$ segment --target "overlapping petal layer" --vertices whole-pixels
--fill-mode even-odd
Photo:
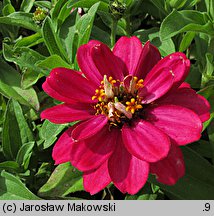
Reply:
[[[184,107],[173,105],[159,105],[161,106],[154,107],[147,110],[145,115],[147,120],[148,121],[155,126],[160,129],[172,139],[176,144],[181,145],[185,145],[200,139],[202,128],[202,124],[200,119],[197,114],[196,114],[192,111]]]
[[[183,156],[181,151],[179,147],[173,144],[172,145],[170,151],[167,157],[162,160],[157,162],[158,163],[151,163],[150,166],[151,173],[155,174],[157,176],[157,180],[162,183],[165,184],[169,185],[173,185],[184,175],[185,171],[185,166]]]
[[[110,133],[107,124],[102,130],[95,135],[89,138],[79,142],[74,142],[70,150],[70,156],[72,165],[73,165],[82,171],[86,171],[90,170],[95,169],[98,167],[108,159],[113,152],[116,144],[117,137],[118,131],[113,129]],[[107,138],[110,137],[112,138]]]
[[[88,119],[94,115],[94,110],[89,104],[79,103],[75,103],[73,104],[62,104],[49,108],[45,110],[41,113],[41,118],[43,119],[47,119],[52,122],[58,124],[68,123],[71,122],[79,120],[84,120]]]
[[[170,148],[170,141],[167,135],[165,134],[159,129],[153,126],[153,125],[146,121],[141,120],[130,126],[126,125],[124,125],[122,129],[122,133],[123,141],[129,152],[133,155],[141,160],[143,160],[149,162],[155,162],[162,159],[162,158],[166,157]]]
[[[110,157],[108,166],[109,172],[111,179],[115,185],[120,191],[124,193],[128,192],[130,194],[134,194],[138,192],[146,182],[148,177],[149,171],[149,164],[146,162],[141,160],[130,154],[124,146],[121,135],[119,136],[117,141],[117,145],[115,150],[111,157]]]

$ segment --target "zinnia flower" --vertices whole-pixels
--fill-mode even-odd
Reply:
[[[112,51],[103,43],[93,40],[79,48],[77,54],[77,59],[81,72],[63,68],[57,68],[53,69],[43,85],[44,91],[52,97],[65,103],[49,108],[42,112],[41,117],[57,124],[67,123],[79,120],[78,124],[65,131],[56,143],[53,149],[53,158],[56,164],[70,161],[73,166],[83,172],[84,189],[93,195],[104,188],[111,182],[123,193],[135,194],[143,187],[147,180],[149,173],[155,174],[159,182],[170,185],[174,184],[185,174],[185,167],[182,153],[179,147],[200,139],[203,122],[209,119],[209,104],[205,98],[199,95],[184,81],[188,74],[191,63],[183,53],[177,52],[161,59],[158,49],[148,42],[143,47],[138,37],[121,37],[117,42]]]

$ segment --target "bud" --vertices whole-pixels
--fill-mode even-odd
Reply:
[[[124,3],[120,0],[110,0],[109,5],[109,10],[112,16],[117,20],[118,20],[123,17],[127,8],[126,9],[126,4]]]
[[[37,7],[35,12],[33,14],[33,20],[38,24],[39,24],[45,19],[48,14],[48,11],[39,7]]]

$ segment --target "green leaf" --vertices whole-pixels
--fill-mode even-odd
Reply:
[[[34,71],[31,69],[26,69],[28,70],[24,70],[24,72],[22,76],[21,85],[22,88],[25,89],[32,87],[32,85],[33,85],[41,78],[45,72],[43,72],[43,74],[39,73],[39,74]],[[48,76],[48,73],[47,74]]]
[[[162,56],[166,56],[174,52],[175,52],[175,46],[171,38],[164,41],[161,41],[159,37],[159,29],[157,28],[152,28],[148,30],[139,30],[133,33],[144,43],[148,41],[148,40],[160,50]]]
[[[32,152],[35,142],[28,142],[21,146],[21,147],[18,152],[16,159],[17,163],[26,170],[28,167],[32,153]]]
[[[4,24],[13,25],[25,28],[31,30],[35,31],[35,32],[39,31],[39,27],[37,26],[33,20],[33,14],[22,12],[15,12],[11,14],[8,14],[10,15],[4,17],[0,17],[0,23]]]
[[[40,32],[38,32],[36,33],[31,35],[23,38],[17,41],[17,42],[14,46],[14,48],[19,47],[26,47],[30,48],[31,47],[39,44],[43,42],[44,42],[44,41]]]
[[[40,137],[43,141],[44,139],[44,143],[40,143],[39,146],[39,147],[43,147],[41,148],[45,149],[49,147],[57,140],[57,135],[68,125],[64,124],[54,124],[50,122],[47,120],[45,120],[40,130]]]
[[[68,1],[66,0],[58,0],[55,5],[53,10],[51,14],[51,18],[52,18],[54,24],[56,24],[57,19],[63,6],[66,4],[66,6]]]
[[[68,6],[68,7],[72,8],[75,7],[90,8],[95,4],[99,2],[100,2],[99,9],[100,10],[105,12],[109,12],[108,4],[102,1],[98,0],[70,0]]]
[[[48,17],[47,17],[44,22],[44,23],[42,27],[42,32],[44,40],[45,43],[51,55],[52,55],[56,54],[62,56],[60,57],[67,61],[67,55],[61,43],[60,39],[58,35],[54,30],[54,28],[51,19]]]
[[[110,36],[110,34],[109,33],[94,25],[93,26],[91,35],[91,39],[97,40],[102,42],[108,45],[109,46],[111,45]]]
[[[45,1],[37,1],[33,3],[35,4],[34,5],[41,8],[46,8],[50,10],[52,6],[51,2]]]
[[[12,175],[4,171],[3,170],[0,174],[0,199],[3,200],[39,200],[40,198],[36,196],[30,191],[25,187],[25,186],[19,179]]]
[[[208,20],[207,14],[202,12],[192,10],[188,10],[178,11],[174,10],[164,19],[161,25],[160,30],[160,34],[161,40],[165,40],[170,38],[180,33],[189,31],[192,32],[200,32],[212,35],[214,34],[214,31],[213,26],[210,20]]]
[[[21,107],[18,103],[18,102],[12,99],[8,101],[7,107],[4,124],[3,125],[2,140],[2,144],[4,155],[10,160],[14,160],[16,157],[20,147],[25,143],[34,140],[33,135],[23,115]]]
[[[195,32],[187,32],[182,39],[182,40],[179,47],[179,52],[183,52],[188,49],[192,42],[195,36]]]
[[[191,65],[190,71],[185,81],[190,84],[192,88],[200,88],[201,84],[201,81],[202,75],[199,69],[199,67],[193,64],[194,65]]]
[[[16,100],[22,104],[29,106],[37,110],[39,110],[39,103],[37,95],[34,89],[31,88],[24,90],[21,88],[21,76],[19,73],[6,63],[0,58],[0,66],[1,64],[0,71],[0,91],[5,97],[12,98]]]
[[[11,5],[13,4],[8,4],[3,8],[2,12],[3,16],[6,16],[10,14],[15,12],[15,10],[13,6]]]
[[[17,64],[22,68],[27,68],[32,70],[38,73],[44,73],[42,72],[44,71],[37,67],[35,67],[35,64],[40,61],[45,59],[45,57],[40,54],[32,49],[25,47],[20,47],[14,48],[11,46],[5,43],[3,45],[3,52],[4,56],[7,61],[16,63]]]
[[[0,169],[2,170],[6,170],[12,172],[19,172],[20,170],[19,164],[17,162],[13,161],[3,161],[5,162],[1,162],[0,165]]]
[[[32,8],[34,4],[35,0],[22,0],[21,6],[20,7],[20,11],[22,11],[28,13],[29,13]]]
[[[71,65],[70,65],[66,62],[58,55],[55,54],[55,55],[50,56],[45,59],[46,60],[41,61],[35,65],[37,65],[37,66],[47,70],[50,70],[54,68],[59,67],[72,68]]]
[[[50,197],[54,198],[60,197],[64,197],[69,194],[74,192],[81,191],[83,190],[82,175],[82,173],[77,170],[68,162],[63,164],[58,165],[45,185],[42,186],[39,190],[38,194],[42,197]]]
[[[150,184],[146,183],[142,189],[136,194],[135,195],[131,195],[127,194],[125,198],[125,200],[153,200],[157,199],[157,197],[158,195],[152,191]]]
[[[186,167],[186,171],[185,176],[178,181],[174,186],[170,186],[162,184],[161,184],[156,181],[154,176],[150,176],[149,181],[149,182],[153,183],[157,185],[168,194],[168,196],[172,197],[173,199],[192,200],[201,200],[205,199],[209,200],[210,199],[214,199],[214,168],[210,163],[188,147],[184,147],[183,146],[182,151],[184,155]]]
[[[83,15],[79,21],[77,22],[76,27],[76,32],[78,35],[79,36],[78,47],[83,44],[87,43],[89,40],[93,24],[94,19],[98,8],[100,4],[100,2],[94,4],[89,10],[87,14]]]

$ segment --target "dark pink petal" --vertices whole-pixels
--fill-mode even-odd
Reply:
[[[141,54],[142,48],[142,44],[140,40],[135,36],[129,38],[124,36],[120,38],[116,43],[113,50],[114,55],[115,55],[118,57],[125,63],[128,70],[129,74],[134,74],[136,70],[137,65]]]
[[[123,80],[124,76],[128,74],[128,72],[125,63],[119,58],[113,54],[109,47],[104,44],[98,44],[92,48],[92,53],[91,51],[92,58],[96,66],[102,75],[112,76],[115,79]]]
[[[185,82],[184,82],[178,87],[181,88],[191,88],[190,84]]]
[[[161,106],[154,107],[150,107],[145,113],[146,120],[152,123],[152,124],[160,129],[170,137],[173,141],[179,145],[185,145],[192,142],[199,140],[201,135],[202,128],[202,124],[200,119],[197,114],[196,114],[192,111],[191,110],[184,107],[173,105],[159,105]]]
[[[79,120],[85,120],[93,116],[95,110],[91,106],[90,104],[79,103],[77,104],[62,104],[49,108],[45,110],[41,113],[41,118],[43,119],[47,119],[52,122],[58,124],[68,123],[71,122]]]
[[[139,96],[142,97],[142,103],[148,104],[164,95],[166,92],[170,90],[173,84],[173,80],[174,78],[169,68],[162,68],[159,70],[151,70],[143,82],[144,86],[143,88],[139,89]]]
[[[70,153],[71,147],[73,144],[73,140],[71,138],[71,133],[74,127],[71,127],[63,133],[55,144],[53,149],[52,156],[55,162],[55,165],[63,163],[70,161],[71,156]]]
[[[100,167],[95,170],[89,171],[83,173],[83,183],[85,191],[89,192],[92,196],[93,195],[104,189],[111,181],[108,170],[108,161],[105,161]]]
[[[138,77],[139,79],[143,78],[144,79],[149,72],[158,62],[161,58],[160,51],[159,53],[158,49],[154,46],[148,41],[148,43],[147,41],[143,47],[138,64],[136,69],[133,74],[133,75]]]
[[[147,180],[149,172],[149,165],[147,162],[140,160],[129,153],[126,149],[124,145],[121,137],[119,136],[117,141],[117,145],[115,150],[111,157],[110,157],[108,166],[109,172],[111,179],[116,187],[123,193],[135,194],[136,193],[143,187]]]
[[[82,171],[92,170],[97,168],[98,167],[108,159],[114,150],[117,138],[118,131],[117,130],[113,130],[109,131],[109,128],[107,124],[102,130],[93,136],[89,138],[82,141],[76,142],[73,144],[70,153],[70,160],[73,166],[77,168]]]
[[[148,122],[142,120],[137,122],[133,125],[132,126],[124,125],[122,129],[122,133],[123,141],[126,147],[130,153],[141,160],[143,160],[149,162],[155,162],[160,160],[166,157],[169,151],[170,147],[170,141],[167,135],[166,135],[159,129],[155,127],[151,124]]]
[[[103,77],[95,65],[93,60],[92,58],[91,51],[93,47],[99,44],[101,44],[101,42],[95,40],[91,40],[88,44],[83,45],[78,48],[77,53],[77,60],[80,68],[87,78],[93,82],[96,86],[99,86],[101,81],[103,78]]]
[[[180,178],[184,176],[185,172],[185,166],[183,156],[181,151],[179,147],[173,144],[172,144],[168,155],[167,158],[164,159],[155,163],[151,163],[150,166],[150,171],[157,176],[157,180],[161,183],[169,185],[174,185]]]
[[[176,52],[165,57],[158,62],[159,63],[155,65],[154,70],[158,70],[168,67],[166,68],[170,68],[170,69],[174,75],[174,83],[173,88],[176,88],[182,84],[187,76],[189,72],[190,66],[190,62],[187,58],[185,54],[178,52]]]
[[[68,102],[77,101],[87,103],[93,102],[92,101],[91,97],[95,94],[95,90],[94,88],[88,80],[81,75],[75,71],[65,68],[56,68],[54,69],[53,69],[43,85],[43,88],[46,93],[53,97],[57,99],[58,95],[60,95],[64,98],[68,98],[64,102],[70,103]],[[50,88],[46,88],[47,84]],[[54,94],[54,92],[57,92],[57,95]],[[53,89],[53,91],[50,90]]]
[[[74,103],[76,102],[72,99],[63,95],[57,91],[51,86],[49,84],[47,81],[47,80],[43,83],[42,87],[45,92],[50,96],[55,99],[61,101],[68,103]]]
[[[107,124],[108,120],[108,118],[104,115],[97,115],[99,116],[94,116],[92,117],[88,120],[81,123],[73,130],[72,134],[72,138],[77,141],[80,140],[82,140],[90,137],[96,134]]]
[[[202,122],[203,122],[207,121],[210,117],[210,106],[208,101],[202,96],[196,93],[193,89],[189,88],[182,87],[181,89],[179,86],[179,88],[173,91],[172,91],[164,97],[157,101],[158,104],[172,104],[182,106],[192,110],[197,114],[198,114]]]

